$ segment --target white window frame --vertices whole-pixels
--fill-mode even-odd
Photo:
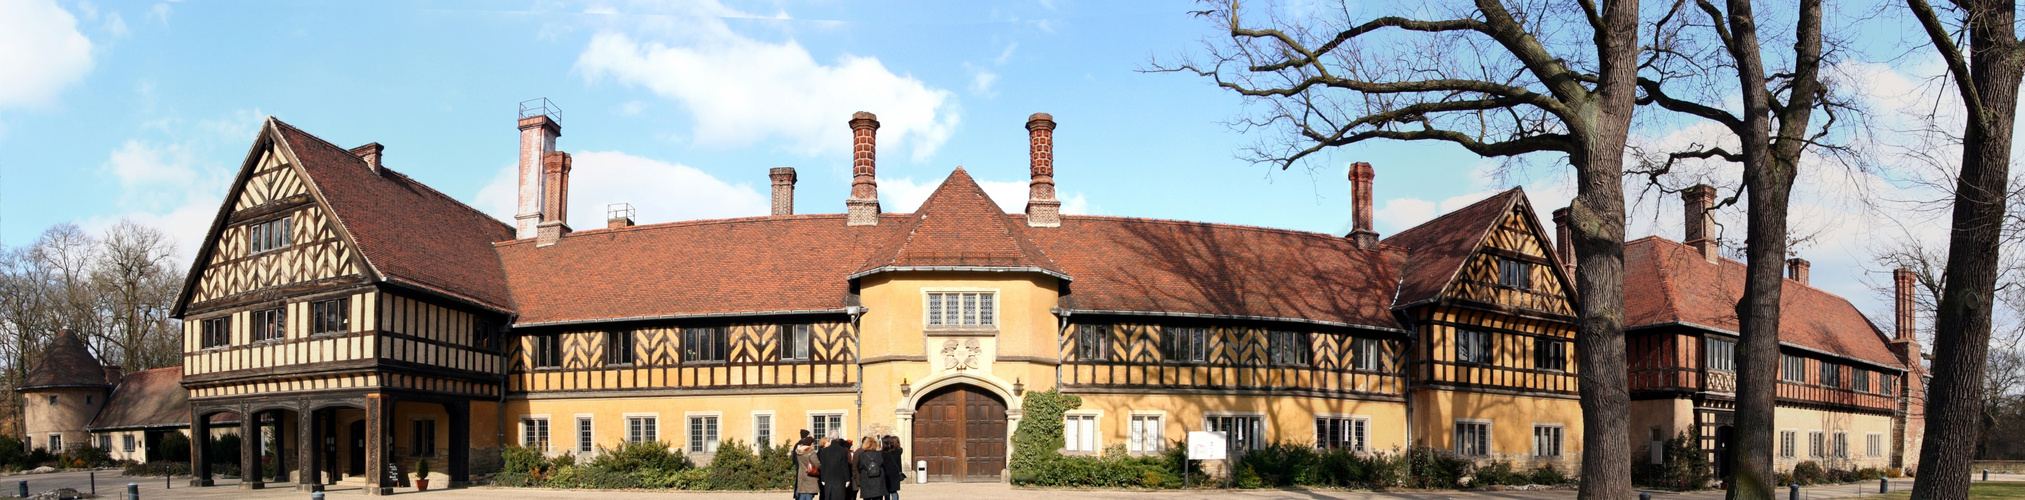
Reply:
[[[1205,412],[1203,416],[1203,430],[1213,430],[1210,419],[1221,418],[1250,418],[1254,424],[1249,437],[1241,440],[1249,445],[1243,449],[1252,450],[1262,449],[1265,443],[1262,435],[1265,431],[1266,414],[1260,412]],[[1236,450],[1241,438],[1226,434],[1227,445],[1231,450]]]
[[[1004,313],[1000,298],[1000,290],[996,288],[954,287],[930,287],[921,289],[921,324],[925,329],[948,330],[996,330]],[[970,294],[979,294],[989,297],[989,322],[980,321],[976,324],[951,324],[946,320],[941,324],[935,324],[930,322],[930,296],[938,294]],[[984,314],[986,306],[981,301],[979,312]]]
[[[1387,367],[1386,358],[1389,353],[1383,340],[1371,338],[1357,337],[1352,337],[1351,343],[1353,354],[1351,370],[1382,371]]]
[[[131,433],[121,433],[122,437],[122,448],[123,452],[131,453],[136,450],[136,441],[135,436]]]
[[[1345,431],[1346,436],[1351,444],[1350,448],[1352,452],[1361,453],[1372,451],[1370,440],[1372,432],[1370,415],[1356,414],[1317,413],[1314,418],[1318,421],[1328,421],[1332,424],[1337,421],[1362,421],[1363,436],[1356,436],[1353,432]],[[1327,444],[1318,439],[1316,445],[1318,449],[1328,449]],[[1322,434],[1322,430],[1318,426],[1317,431],[1318,437]]]
[[[1847,433],[1846,431],[1838,430],[1833,432],[1832,442],[1831,440],[1833,454],[1835,458],[1849,458]]]
[[[811,360],[816,350],[814,346],[815,330],[813,324],[803,323],[779,325],[781,330],[780,341],[780,357],[783,362],[805,362]]]
[[[1779,441],[1778,458],[1791,459],[1798,457],[1798,429],[1785,428],[1783,429],[1778,429],[1777,434]]]
[[[1816,429],[1809,432],[1809,458],[1826,458],[1827,449],[1826,434],[1821,430]]]
[[[1457,455],[1475,457],[1488,457],[1494,455],[1495,443],[1493,438],[1494,426],[1493,421],[1488,419],[1456,418],[1452,426],[1454,451]],[[1464,454],[1463,437],[1459,427],[1463,424],[1481,424],[1483,428],[1480,444],[1482,449],[1473,454]]]
[[[850,428],[849,414],[848,410],[836,409],[838,410],[812,410],[806,411],[803,421],[810,424],[812,437],[839,437],[828,433],[828,429],[817,429],[814,420],[818,416],[833,416],[838,417],[837,434],[847,433]]]
[[[1072,410],[1064,413],[1064,426],[1065,452],[1072,454],[1099,454],[1104,448],[1102,433],[1102,410]],[[1088,425],[1080,429],[1071,431],[1070,424],[1077,421],[1087,421]],[[1089,446],[1085,448],[1078,446],[1078,441],[1086,442]]]
[[[683,449],[690,453],[714,454],[722,443],[723,437],[726,433],[725,424],[721,411],[694,411],[684,413],[682,433],[684,438]],[[697,443],[694,436],[695,426],[699,419],[710,419],[714,421],[714,425],[706,425],[704,438],[702,443]]]
[[[574,414],[574,422],[577,426],[572,430],[577,434],[574,449],[581,453],[587,453],[595,451],[595,430],[597,426],[594,414],[581,414]],[[584,429],[580,427],[587,421],[590,425],[590,429]]]
[[[520,438],[519,442],[525,447],[536,448],[539,452],[547,453],[553,446],[553,425],[549,414],[524,414],[519,416]],[[544,437],[538,449],[530,439],[533,427],[529,422],[537,420],[543,422]]]
[[[643,412],[641,413],[625,413],[622,415],[625,426],[625,439],[627,443],[640,442],[665,442],[665,440],[660,440],[659,412]],[[637,418],[650,419],[653,423],[653,439],[641,439],[636,442],[633,430],[633,419]],[[640,436],[644,438],[647,436]]]
[[[1561,458],[1565,457],[1567,440],[1566,431],[1566,425],[1562,423],[1533,422],[1532,426],[1534,434],[1532,438],[1533,443],[1532,458]],[[1553,436],[1555,441],[1553,445],[1555,449],[1551,455],[1543,455],[1540,446],[1540,431],[1543,427],[1555,429]]]
[[[1883,457],[1884,441],[1883,434],[1872,432],[1866,434],[1866,456],[1873,457]]]
[[[1166,448],[1165,433],[1165,426],[1167,422],[1167,415],[1165,411],[1131,411],[1125,422],[1128,445],[1128,452],[1146,454],[1160,453]],[[1142,425],[1142,434],[1134,434],[1131,427],[1134,421],[1151,422],[1155,424],[1151,429],[1153,436],[1146,436],[1143,432],[1147,429]]]
[[[762,443],[772,446],[771,440],[778,436],[775,431],[778,427],[778,418],[773,410],[756,410],[751,412],[749,417],[752,424],[751,430],[753,447],[756,451]],[[762,429],[758,419],[762,416],[766,417],[765,434],[763,442],[761,434]]]

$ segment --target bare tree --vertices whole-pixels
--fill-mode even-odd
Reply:
[[[177,364],[180,352],[158,349],[157,337],[176,337],[174,321],[168,317],[183,277],[173,262],[174,249],[167,235],[156,229],[123,219],[106,230],[93,274],[93,280],[106,305],[108,318],[104,335],[114,348],[105,353],[107,361],[122,365],[129,370],[142,370]]]
[[[1987,361],[1998,275],[2001,267],[2000,244],[2005,220],[2013,131],[2022,69],[2016,23],[2016,3],[2009,0],[1956,0],[1945,12],[1922,0],[1907,0],[1908,6],[1946,66],[1965,111],[1960,170],[1953,191],[1955,197],[1943,288],[1935,316],[1934,360],[1926,414],[1926,431],[1919,462],[1921,469],[1911,498],[1949,500],[1967,499],[1977,425],[1982,415],[1984,371]],[[1957,42],[1965,37],[1967,51]]]
[[[1250,160],[1286,169],[1321,151],[1375,139],[1446,142],[1486,157],[1512,158],[1535,153],[1563,155],[1575,172],[1578,194],[1570,207],[1577,258],[1579,383],[1585,430],[1580,499],[1619,499],[1631,497],[1625,343],[1623,335],[1623,259],[1625,217],[1623,154],[1636,98],[1639,4],[1636,0],[1478,0],[1466,7],[1427,7],[1410,16],[1382,16],[1359,21],[1348,4],[1322,12],[1283,15],[1275,6],[1245,9],[1232,0],[1207,2],[1209,9],[1196,13],[1224,32],[1207,40],[1201,54],[1173,63],[1153,62],[1152,70],[1196,74],[1246,98],[1259,111],[1236,122],[1236,127],[1279,132],[1246,153]]]

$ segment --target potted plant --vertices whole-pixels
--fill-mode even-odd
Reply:
[[[423,459],[418,459],[415,469],[415,477],[414,482],[418,491],[427,491],[429,484],[429,461],[425,458]]]

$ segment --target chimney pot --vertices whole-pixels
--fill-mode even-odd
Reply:
[[[1351,187],[1351,194],[1353,209],[1353,230],[1349,236],[1360,249],[1371,250],[1377,248],[1378,234],[1373,228],[1373,201],[1372,184],[1375,174],[1371,165],[1366,162],[1356,162],[1350,165],[1348,176]]]
[[[793,215],[794,211],[793,207],[795,185],[798,179],[795,169],[790,167],[779,167],[770,169],[769,175],[772,186],[772,215],[777,216]]]
[[[382,169],[382,156],[384,148],[381,144],[374,142],[351,149],[350,152],[365,161],[370,171],[378,175]]]
[[[1029,132],[1030,152],[1030,195],[1026,209],[1029,227],[1060,227],[1060,203],[1056,196],[1053,175],[1053,161],[1052,132],[1057,126],[1049,113],[1035,113],[1030,116],[1025,126]]]
[[[854,113],[849,123],[853,134],[853,178],[851,197],[847,199],[847,225],[853,226],[868,225],[877,225],[880,209],[876,186],[876,134],[879,124],[874,114],[861,111]]]
[[[1810,262],[1801,258],[1792,258],[1787,260],[1789,272],[1789,278],[1802,284],[1809,284],[1810,270]]]
[[[516,238],[523,239],[538,237],[538,225],[545,220],[543,209],[546,205],[546,183],[543,164],[548,154],[555,151],[556,139],[560,136],[559,111],[544,97],[521,102],[518,123],[521,135],[518,168],[518,210],[515,218]]]
[[[1682,198],[1684,205],[1685,243],[1700,252],[1706,260],[1713,263],[1717,261],[1719,243],[1712,233],[1713,225],[1712,212],[1717,191],[1707,184],[1698,184],[1682,192]]]
[[[1571,276],[1575,274],[1576,261],[1573,241],[1572,212],[1569,206],[1552,211],[1552,218],[1556,227],[1556,235],[1555,240],[1557,257],[1565,271]]]

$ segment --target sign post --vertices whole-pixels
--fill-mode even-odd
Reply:
[[[1187,435],[1187,455],[1183,463],[1184,487],[1189,487],[1189,478],[1190,462],[1198,460],[1222,460],[1227,458],[1227,440],[1225,432],[1217,431],[1189,431]]]

